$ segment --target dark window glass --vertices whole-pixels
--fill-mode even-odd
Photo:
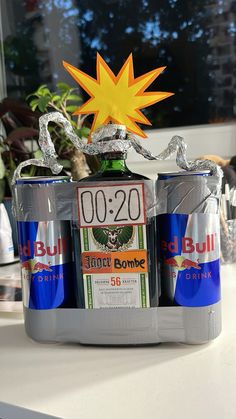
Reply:
[[[7,77],[7,91],[9,96],[24,98],[42,83],[55,87],[56,81],[65,81],[74,86],[74,82],[61,65],[62,58],[95,77],[96,50],[100,53],[116,74],[131,51],[133,52],[136,77],[159,66],[168,66],[165,71],[153,84],[149,90],[173,91],[176,95],[147,109],[145,113],[155,128],[186,125],[191,125],[233,120],[236,114],[236,97],[235,93],[236,81],[236,1],[230,0],[82,0],[28,0],[24,1],[12,0],[1,0],[1,12],[5,62]]]

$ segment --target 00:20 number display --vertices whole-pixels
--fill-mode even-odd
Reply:
[[[80,186],[78,189],[78,203],[80,227],[92,227],[106,225],[145,224],[144,188],[144,183],[132,184],[134,183],[121,185],[114,184],[94,186]]]

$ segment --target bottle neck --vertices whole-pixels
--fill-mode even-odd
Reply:
[[[126,153],[118,152],[112,152],[110,153],[105,153],[101,155],[100,156],[100,172],[113,171],[128,172],[129,170],[126,165]]]

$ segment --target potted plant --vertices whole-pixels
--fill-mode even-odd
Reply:
[[[89,134],[90,130],[85,124],[86,115],[73,116],[72,113],[81,105],[82,99],[77,93],[78,89],[72,88],[65,83],[59,82],[57,85],[57,91],[53,92],[45,85],[41,85],[35,92],[28,96],[30,99],[29,105],[33,111],[37,110],[43,113],[52,111],[53,110],[58,111],[69,121],[75,132],[80,138],[84,137],[87,138]],[[62,127],[54,124],[50,129],[50,134],[55,146],[55,148],[61,160],[61,164],[67,169],[71,169],[71,175],[74,180],[78,180],[97,170],[99,166],[97,158],[93,156],[85,155],[80,151],[76,149],[66,136]]]
[[[39,136],[38,119],[43,113],[55,110],[61,112],[68,120],[79,137],[87,137],[89,133],[89,128],[84,125],[85,117],[81,116],[75,117],[71,114],[78,108],[82,101],[81,97],[77,95],[76,90],[64,83],[57,83],[57,91],[53,92],[45,85],[41,85],[35,92],[28,96],[29,106],[24,103],[8,98],[4,99],[0,104],[0,117],[2,128],[2,133],[0,137],[0,203],[4,196],[11,196],[11,181],[14,171],[20,162],[32,158],[40,158],[42,154],[37,141]],[[78,180],[97,170],[99,165],[96,157],[90,156],[86,156],[74,147],[74,146],[66,136],[62,126],[52,123],[49,128],[51,137],[58,155],[59,161],[64,167],[62,174],[70,174],[74,180]],[[40,167],[28,167],[24,170],[24,174],[28,176],[41,175],[51,175],[51,170]]]

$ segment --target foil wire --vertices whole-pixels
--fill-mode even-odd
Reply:
[[[148,150],[144,148],[133,134],[127,133],[125,125],[110,124],[99,127],[91,136],[91,143],[87,143],[87,139],[82,139],[77,136],[68,120],[60,112],[54,112],[43,115],[39,119],[39,145],[43,154],[43,159],[31,159],[21,163],[14,172],[12,183],[14,185],[21,174],[21,170],[26,166],[33,165],[50,168],[53,174],[59,174],[63,168],[57,161],[57,155],[48,128],[48,124],[52,122],[56,123],[62,127],[66,135],[77,149],[86,154],[95,155],[110,152],[126,152],[133,147],[137,153],[142,155],[145,159],[152,160],[165,160],[176,152],[176,163],[180,168],[188,171],[203,170],[210,170],[211,174],[221,178],[222,176],[222,170],[213,161],[207,160],[200,160],[188,161],[186,152],[187,146],[182,137],[178,136],[173,136],[166,149],[162,151],[159,155],[155,156]]]
[[[172,138],[168,144],[167,148],[162,151],[159,155],[155,156],[148,150],[144,149],[140,144],[138,140],[131,136],[131,140],[133,143],[133,147],[137,153],[141,154],[145,158],[149,160],[165,160],[175,153],[176,153],[176,164],[182,169],[187,171],[210,170],[211,174],[222,178],[223,173],[219,166],[215,162],[208,160],[201,160],[197,159],[193,161],[187,161],[187,145],[182,137],[176,135],[172,137]]]

